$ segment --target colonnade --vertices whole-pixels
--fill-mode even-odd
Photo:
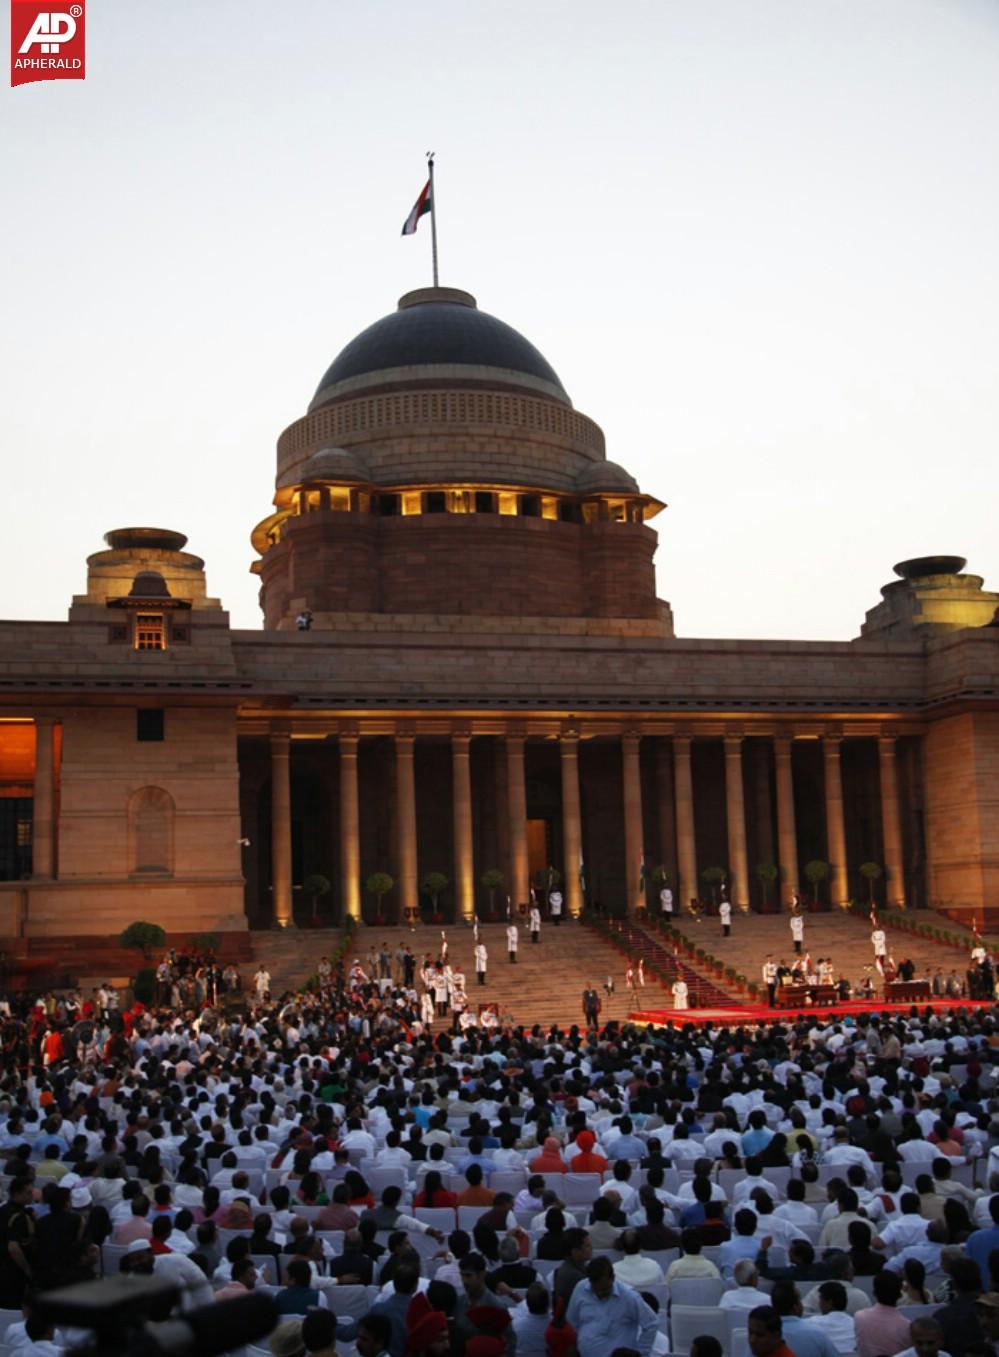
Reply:
[[[694,806],[693,734],[672,734],[668,748],[663,741],[656,769],[660,844],[675,842],[677,880],[673,886],[678,905],[700,893]],[[505,791],[507,890],[515,905],[529,900],[529,880],[525,762],[526,729],[510,725],[502,736],[505,755],[497,763],[496,791]],[[450,733],[455,900],[458,917],[470,919],[476,909],[470,726],[455,726]],[[342,726],[338,729],[341,897],[346,915],[361,918],[361,871],[358,753],[360,726]],[[572,916],[579,914],[584,904],[579,868],[584,859],[579,754],[586,732],[578,725],[566,725],[558,733],[565,907]],[[394,733],[396,867],[401,905],[416,905],[418,898],[417,808],[414,763],[417,724],[400,723]],[[292,888],[290,735],[287,729],[271,731],[273,901],[276,921],[284,926],[292,921]],[[727,730],[721,737],[724,751],[724,787],[730,899],[736,908],[748,910],[750,903],[742,733]],[[640,874],[645,854],[640,753],[643,731],[636,728],[619,732],[626,899],[629,913],[644,903]],[[800,891],[792,761],[793,732],[772,735],[780,898],[786,904]],[[840,734],[823,734],[824,809],[832,904],[846,904],[849,893]],[[899,907],[905,903],[901,822],[895,735],[878,736],[882,839],[888,904]],[[41,811],[46,804],[42,778]]]

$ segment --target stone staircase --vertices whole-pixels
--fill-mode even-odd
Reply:
[[[761,981],[762,967],[767,955],[790,962],[794,952],[787,914],[762,915],[733,913],[732,936],[724,939],[717,916],[708,916],[698,923],[687,915],[675,918],[674,924],[693,945],[700,947],[752,981]],[[805,914],[804,950],[813,958],[831,957],[838,977],[843,974],[856,986],[863,980],[874,960],[870,939],[871,925],[866,917],[829,911]],[[967,940],[967,951],[915,933],[886,927],[888,949],[897,964],[910,957],[916,966],[916,978],[922,978],[940,966],[947,974],[952,968],[963,981],[972,944],[972,933],[942,916],[922,910],[917,916],[921,922],[937,924]],[[880,975],[874,970],[873,977],[877,992],[881,992]]]
[[[713,980],[690,965],[688,961],[676,955],[666,939],[655,930],[646,928],[630,919],[615,921],[611,940],[628,959],[644,958],[646,968],[654,967],[658,973],[656,988],[669,995],[664,1006],[672,1008],[673,1003],[671,987],[675,979],[682,978],[688,986],[688,999],[692,1008],[718,1008],[733,1007],[738,1002],[734,996]],[[645,1008],[663,1007],[662,1000],[642,991],[639,996],[639,1004]]]
[[[501,1012],[511,1014],[515,1022],[529,1026],[537,1023],[547,1028],[554,1023],[564,1028],[582,1022],[581,993],[591,981],[603,998],[602,1022],[625,1019],[633,1006],[623,980],[629,960],[605,938],[584,925],[567,920],[557,929],[545,922],[537,945],[532,945],[522,924],[517,964],[510,964],[507,957],[505,924],[480,925],[480,935],[488,950],[487,984],[481,988],[475,981],[472,928],[462,924],[447,926],[450,959],[459,961],[466,977],[471,1002],[496,1002]],[[242,966],[245,987],[250,988],[254,969],[264,960],[271,974],[273,993],[299,989],[315,971],[322,954],[332,957],[341,937],[339,930],[293,929],[253,933],[254,963]],[[436,957],[440,941],[440,927],[360,927],[355,934],[353,951],[365,966],[368,949],[385,941],[393,954],[401,939],[407,940],[419,964],[427,951]],[[673,997],[650,975],[639,999],[641,1007],[669,1007]],[[609,973],[615,979],[616,993],[609,1001],[602,986]]]

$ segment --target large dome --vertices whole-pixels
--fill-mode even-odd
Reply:
[[[478,309],[474,297],[454,288],[425,288],[401,297],[397,311],[375,322],[346,345],[324,375],[309,409],[313,409],[342,394],[371,384],[363,379],[379,374],[392,381],[413,380],[415,367],[423,370],[418,376],[439,379],[455,367],[481,370],[457,375],[496,382],[498,373],[506,373],[508,383],[527,386],[566,403],[570,401],[555,371],[536,347],[506,323]]]

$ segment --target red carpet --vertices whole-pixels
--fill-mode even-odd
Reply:
[[[908,1013],[914,1005],[908,1002],[890,1003],[876,1000],[871,1002],[855,1000],[835,1005],[772,1009],[764,1005],[740,1005],[723,1008],[700,1008],[677,1011],[672,1009],[640,1009],[629,1014],[629,1020],[637,1023],[663,1025],[670,1023],[678,1026],[687,1023],[699,1025],[733,1026],[795,1021],[800,1017],[829,1021],[869,1013]],[[947,1012],[960,1009],[989,1008],[994,1006],[990,1001],[955,999],[935,999],[928,1005],[934,1012]],[[927,1003],[918,1003],[914,1006],[922,1013]]]

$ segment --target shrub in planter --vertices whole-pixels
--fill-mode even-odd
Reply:
[[[143,921],[136,921],[129,925],[119,936],[119,944],[122,948],[138,950],[142,953],[143,957],[148,959],[154,949],[162,948],[166,941],[166,934],[161,926]]]

